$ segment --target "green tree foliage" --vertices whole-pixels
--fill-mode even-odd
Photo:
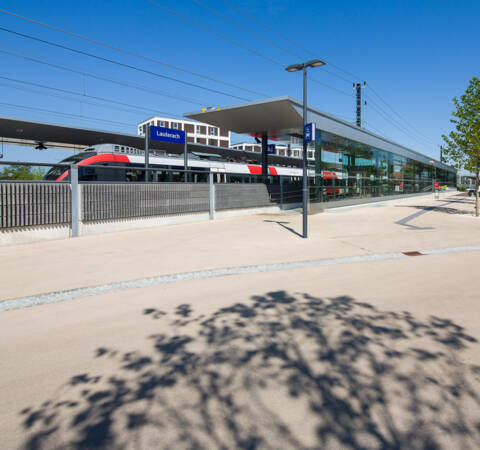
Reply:
[[[479,184],[480,162],[480,79],[474,76],[468,85],[466,92],[458,99],[453,97],[453,102],[456,108],[452,114],[453,118],[449,121],[454,125],[455,129],[447,135],[441,135],[446,144],[442,147],[443,155],[447,162],[458,168],[462,168],[475,173],[476,177],[476,216],[479,216],[479,197],[478,192]]]
[[[16,180],[21,181],[25,180],[29,181],[34,180],[42,180],[45,173],[44,169],[38,168],[34,168],[30,166],[20,165],[13,166],[7,166],[0,171],[0,180]]]

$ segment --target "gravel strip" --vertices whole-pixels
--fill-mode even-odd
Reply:
[[[463,247],[444,248],[438,249],[422,250],[420,251],[421,253],[426,255],[441,254],[456,253],[461,252],[476,251],[480,250],[480,246],[465,246]]]
[[[128,290],[136,289],[170,283],[220,277],[226,276],[297,269],[333,265],[385,260],[406,257],[401,253],[389,253],[387,254],[371,254],[358,256],[338,258],[330,258],[273,264],[232,267],[219,269],[205,270],[159,276],[127,281],[110,283],[102,285],[74,289],[17,298],[0,302],[0,312],[2,312],[58,302]]]
[[[0,303],[0,312],[2,312],[58,302],[141,288],[183,281],[197,280],[227,276],[297,269],[366,262],[390,260],[409,257],[399,251],[395,253],[373,254],[339,258],[328,258],[293,262],[235,267],[187,272],[113,283],[89,287],[79,288],[6,300]],[[480,250],[480,246],[466,246],[451,248],[421,250],[420,253],[426,255],[454,253]]]

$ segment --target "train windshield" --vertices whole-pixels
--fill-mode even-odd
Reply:
[[[60,166],[55,166],[48,171],[43,178],[45,180],[50,180],[54,181],[58,179],[68,168]],[[91,152],[82,152],[77,154],[76,154],[66,158],[59,163],[62,164],[66,164],[77,163],[90,156],[95,155],[95,153]]]

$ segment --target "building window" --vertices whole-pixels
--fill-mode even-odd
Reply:
[[[195,131],[197,134],[201,134],[201,127],[200,125],[196,125],[195,130]]]
[[[172,122],[172,128],[174,129],[178,129],[179,127],[179,126],[178,122]]]
[[[210,136],[214,136],[216,135],[215,131],[215,127],[209,127],[209,134]]]
[[[157,126],[161,127],[165,127],[165,121],[157,121]]]

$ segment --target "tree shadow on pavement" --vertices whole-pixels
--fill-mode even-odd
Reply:
[[[111,373],[81,373],[69,380],[58,396],[21,412],[26,437],[24,448],[84,448],[287,449],[368,449],[395,449],[476,448],[480,441],[479,390],[480,368],[460,362],[461,353],[477,341],[451,320],[434,317],[422,321],[407,313],[382,311],[348,297],[324,299],[281,291],[268,293],[205,315],[196,313],[191,305],[181,305],[169,313],[153,308],[145,310],[143,320],[158,320],[158,333],[149,337],[152,346],[123,353],[107,348],[99,348],[92,362],[108,357],[115,368]]]

